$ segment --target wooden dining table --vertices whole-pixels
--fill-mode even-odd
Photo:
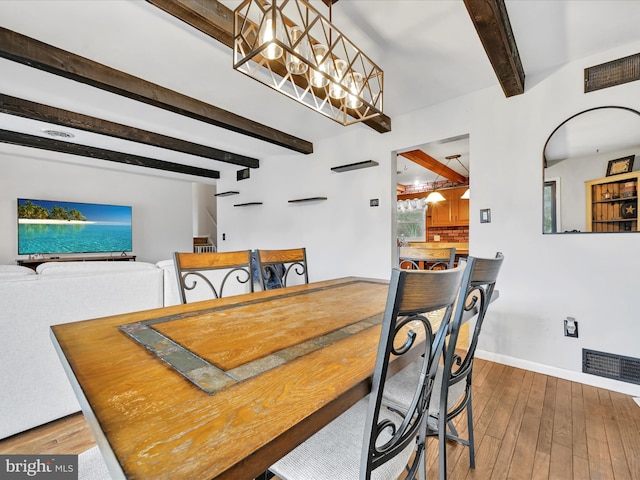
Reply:
[[[351,277],[286,288],[53,326],[50,334],[113,479],[252,479],[369,393],[389,283],[380,280]],[[409,357],[392,362],[390,371],[397,371],[413,359]]]

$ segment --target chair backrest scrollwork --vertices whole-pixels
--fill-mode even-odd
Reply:
[[[409,462],[407,478],[415,478],[416,472],[424,467],[425,423],[439,359],[441,356],[451,317],[465,270],[463,265],[447,270],[409,270],[393,269],[382,326],[369,403],[361,468],[361,472],[367,472],[363,478],[370,478],[371,472],[392,459],[404,454]],[[421,376],[416,378],[411,405],[399,424],[390,424],[389,420],[378,422],[386,381],[400,366],[421,358]],[[441,315],[442,320],[435,332],[429,318],[436,314]],[[390,359],[394,358],[394,371],[390,371]],[[413,457],[407,456],[408,451],[414,452],[417,444],[418,448]],[[381,444],[380,440],[384,434],[390,438]]]
[[[201,300],[209,298],[222,298],[229,280],[235,280],[239,285],[248,284],[244,291],[236,291],[236,293],[254,292],[252,277],[253,264],[250,250],[244,251],[200,253],[190,253],[174,252],[174,259],[181,301],[183,304],[188,303],[188,292],[195,292],[196,288],[199,288],[197,299]]]
[[[291,282],[294,277],[298,278],[299,283],[309,283],[306,254],[306,248],[294,248],[296,249],[274,250],[257,250],[258,268],[263,289],[266,290],[291,286]]]

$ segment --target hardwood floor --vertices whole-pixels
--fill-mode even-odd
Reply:
[[[476,359],[474,370],[474,398],[473,402],[476,455],[476,469],[470,469],[468,449],[452,442],[447,442],[448,480],[507,479],[532,479],[584,480],[589,479],[640,480],[640,408],[630,396],[482,360]],[[63,453],[76,454],[89,448],[95,444],[82,415],[77,414],[28,432],[0,441],[0,453]],[[427,478],[437,478],[437,439],[430,439],[428,447],[428,467]],[[464,413],[455,422],[460,435],[466,437]]]
[[[94,438],[82,414],[78,413],[11,437],[0,441],[0,454],[78,454],[96,445]]]

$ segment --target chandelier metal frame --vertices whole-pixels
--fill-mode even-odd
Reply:
[[[234,10],[234,69],[249,76],[345,126],[383,114],[383,91],[384,75],[382,70],[362,52],[328,20],[311,6],[306,0],[245,0]]]

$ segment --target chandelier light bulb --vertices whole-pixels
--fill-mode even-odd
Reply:
[[[310,50],[307,37],[303,37],[303,31],[299,27],[295,26],[290,29],[290,40],[292,45],[299,41],[299,43],[292,50],[307,60],[310,56]],[[286,67],[288,72],[292,74],[301,75],[307,72],[308,68],[308,65],[293,54],[287,53],[286,56]]]
[[[362,75],[357,72],[351,72],[347,77],[347,87],[350,93],[347,96],[345,101],[347,107],[355,109],[360,108],[363,104],[359,97],[363,84]]]
[[[264,57],[270,60],[274,60],[280,58],[283,53],[282,47],[274,43],[274,39],[282,39],[282,28],[280,24],[274,20],[272,9],[266,12],[266,13],[259,31],[259,37],[260,45],[267,45],[263,52]]]
[[[329,60],[327,59],[328,47],[321,44],[317,44],[313,46],[313,54],[317,68],[312,70],[310,76],[309,80],[312,86],[319,88],[325,87],[328,83],[328,79],[319,72],[328,73],[328,64]]]
[[[346,90],[342,87],[340,83],[343,79],[347,65],[346,61],[340,59],[336,59],[330,64],[329,73],[334,80],[329,87],[329,96],[335,99],[340,99],[344,98],[347,94]]]

